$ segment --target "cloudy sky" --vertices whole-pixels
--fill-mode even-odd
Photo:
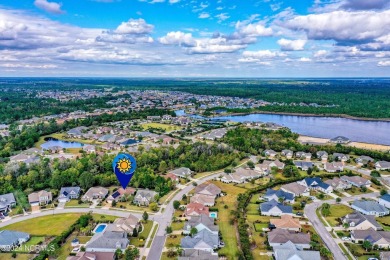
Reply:
[[[373,77],[390,76],[390,0],[385,0],[1,0],[0,5],[0,76],[54,76],[189,77]]]

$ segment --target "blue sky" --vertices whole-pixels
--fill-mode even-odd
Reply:
[[[390,5],[388,0],[248,0],[242,1],[232,0],[62,0],[3,0],[0,5],[0,76],[46,76],[169,77],[197,76],[202,77],[358,77],[390,76]]]

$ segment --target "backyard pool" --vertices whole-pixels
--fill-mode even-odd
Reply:
[[[107,226],[107,224],[101,224],[97,225],[94,231],[94,233],[102,233],[104,231]]]
[[[217,216],[217,212],[210,212],[209,215],[211,218],[215,218],[216,220]]]

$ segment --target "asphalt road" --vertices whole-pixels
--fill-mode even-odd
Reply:
[[[314,228],[325,244],[333,255],[334,259],[340,260],[348,258],[346,257],[336,242],[327,230],[316,214],[316,209],[324,203],[333,204],[337,202],[334,200],[328,200],[324,201],[312,203],[305,206],[304,211],[305,215],[313,225]],[[373,193],[359,195],[346,198],[342,198],[341,203],[347,203],[356,199],[359,199],[363,197],[368,198],[373,198],[379,195],[379,193],[375,192]]]

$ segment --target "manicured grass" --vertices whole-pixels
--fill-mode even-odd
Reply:
[[[248,215],[247,217],[247,221],[253,223],[257,221],[258,222],[265,223],[269,223],[269,220],[272,218],[276,218],[274,217],[267,216],[253,215]]]
[[[158,225],[155,225],[155,226],[153,230],[149,241],[147,245],[147,248],[150,248],[153,241],[153,237],[154,238],[156,233],[158,229]]]
[[[90,204],[88,203],[84,203],[80,204],[79,205],[78,200],[71,200],[65,204],[65,207],[73,207],[88,208],[90,207]]]
[[[347,251],[347,250],[343,244],[341,243],[339,244],[338,244],[341,249],[348,259],[349,260],[353,260],[353,259]]]
[[[345,191],[349,194],[355,196],[353,195],[357,195],[371,193],[372,191],[368,189],[367,190],[366,192],[363,192],[359,189],[361,188],[353,187],[350,189]]]
[[[132,210],[135,211],[139,211],[143,212],[145,211],[149,213],[152,213],[153,211],[149,209],[151,208],[144,206],[146,207],[142,207],[135,205],[134,206],[131,202],[127,201],[129,202],[119,202],[115,205],[117,206],[112,208],[121,208],[122,205],[122,209]]]
[[[138,247],[143,247],[145,244],[146,239],[147,239],[151,231],[152,225],[153,227],[153,222],[149,220],[145,223],[142,223],[143,227],[143,229],[139,235],[137,236],[139,237],[130,238],[130,244],[135,246]]]
[[[179,245],[180,245],[181,241],[181,239],[185,236],[177,235],[169,235],[168,237],[167,235],[165,246],[168,247]]]
[[[170,132],[180,130],[182,129],[182,127],[174,125],[158,123],[146,123],[141,125],[144,130],[146,130],[150,128],[160,128],[167,132]]]
[[[336,220],[339,218],[344,217],[344,216],[353,212],[353,210],[349,207],[345,205],[341,204],[333,204],[335,205],[330,205],[330,216],[325,217],[325,218],[330,225],[330,226],[334,227],[339,225],[339,222]]]
[[[247,214],[250,215],[259,215],[259,204],[257,204],[249,203],[247,207]]]
[[[1,230],[7,229],[8,230],[14,230],[29,233],[30,235],[41,236],[55,236],[59,235],[75,222],[82,214],[74,213],[67,214],[59,214],[46,216],[27,220],[23,221],[13,224],[7,226],[0,229]]]
[[[219,210],[218,215],[218,221],[217,221],[225,246],[219,250],[219,253],[224,254],[229,259],[236,259],[239,250],[237,246],[237,235],[236,227],[230,224],[229,222],[231,218],[230,211],[236,209],[237,199],[238,194],[243,193],[247,190],[237,187],[233,185],[215,181],[211,182],[228,194],[217,199],[217,204],[216,206]],[[228,205],[228,209],[223,208],[226,205]]]
[[[266,223],[254,223],[254,225],[256,232],[262,232],[264,228],[268,228],[268,224]]]
[[[181,222],[172,222],[172,225],[171,223],[172,228],[174,231],[181,230],[185,227],[184,226],[185,222],[183,221]]]
[[[167,199],[168,197],[172,195],[173,198],[173,195],[172,194],[177,192],[180,190],[175,190],[177,189],[173,190],[168,193],[159,199],[160,204],[161,203],[164,203]]]
[[[390,215],[387,215],[389,216],[381,217],[376,218],[377,222],[380,223],[385,231],[390,231]]]
[[[96,222],[113,222],[118,218],[120,217],[107,215],[95,214],[91,215],[93,216],[93,220]]]

